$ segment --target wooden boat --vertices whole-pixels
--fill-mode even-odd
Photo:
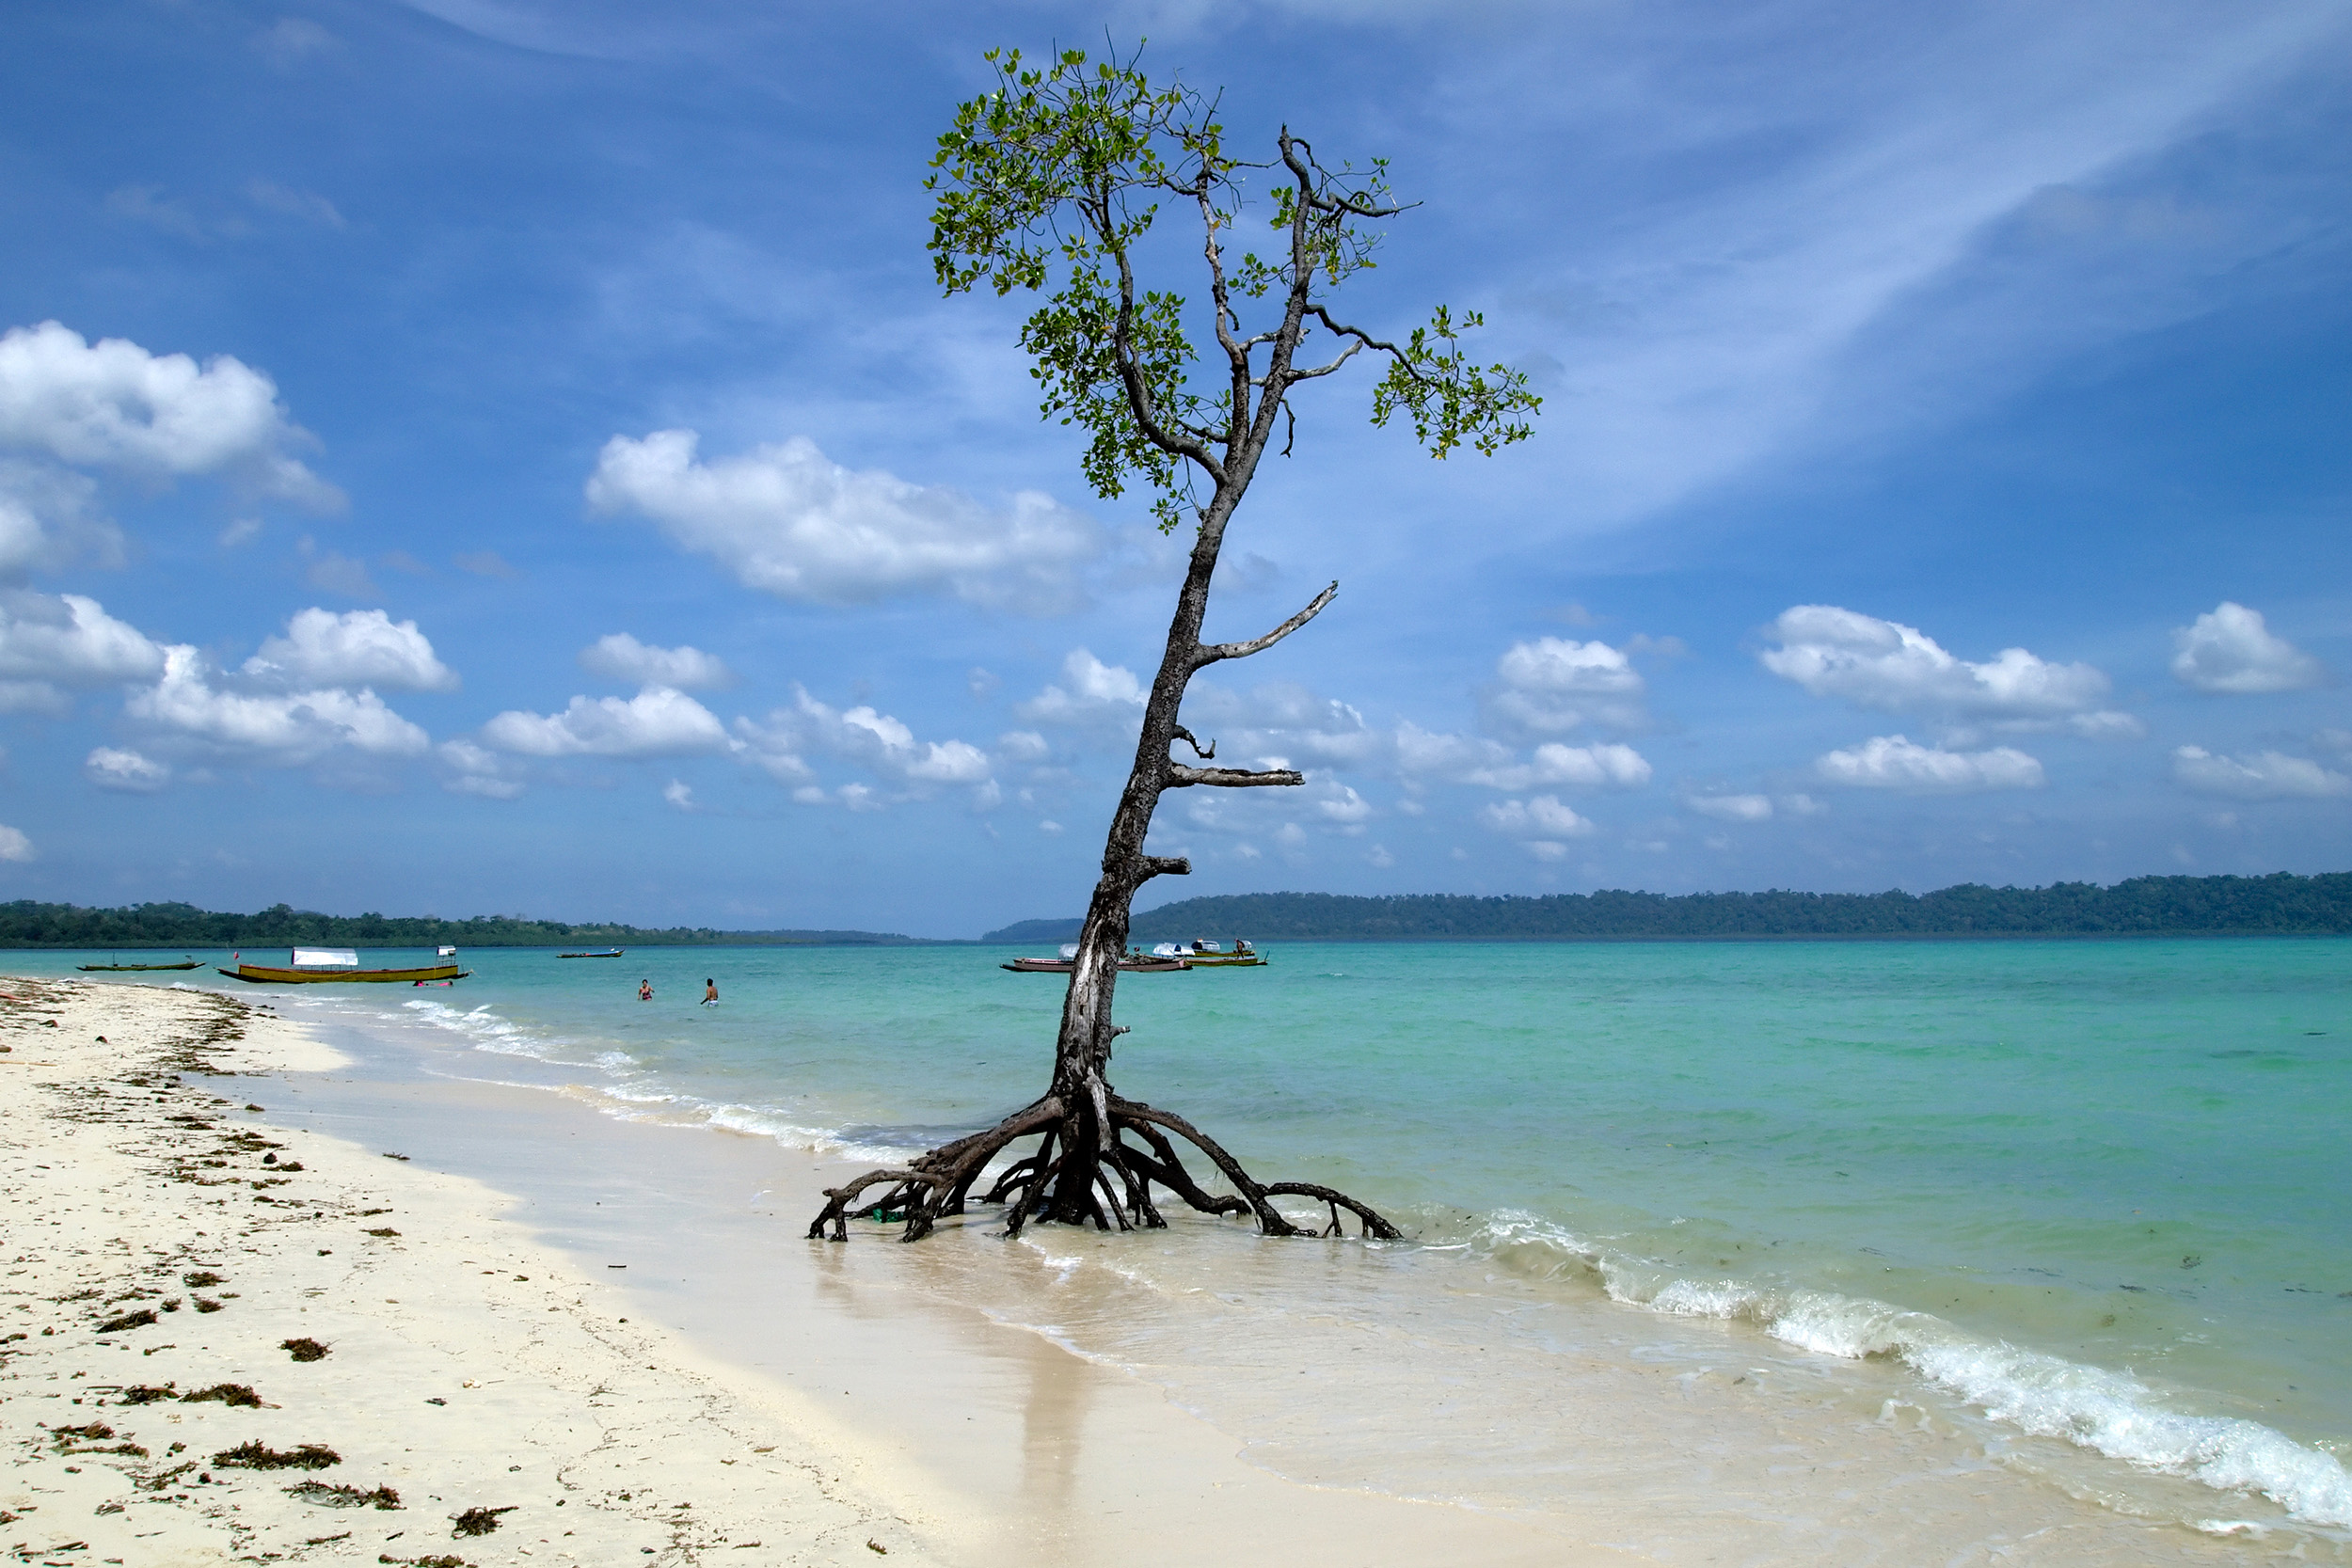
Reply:
[[[1074,958],[1023,958],[999,965],[1005,970],[1016,973],[1071,974],[1074,968]],[[1158,973],[1180,972],[1191,967],[1185,962],[1139,955],[1132,955],[1120,959],[1117,967],[1123,973]]]
[[[240,960],[234,968],[218,968],[220,974],[250,983],[283,984],[346,982],[398,983],[450,981],[469,976],[453,959],[455,949],[443,949],[434,964],[387,969],[359,969],[354,950],[307,949],[293,949],[289,966],[257,965]]]
[[[143,963],[125,964],[118,963],[76,966],[82,972],[151,972],[194,970],[204,966],[201,961],[191,958],[182,962],[151,964]]]
[[[1157,944],[1152,950],[1154,956],[1180,958],[1190,968],[1222,968],[1263,966],[1267,960],[1247,941],[1237,941],[1232,952],[1224,951],[1218,943],[1197,941],[1188,944],[1167,942]]]
[[[565,952],[558,955],[560,958],[617,958],[625,955],[625,949],[616,947],[608,950],[596,951]]]

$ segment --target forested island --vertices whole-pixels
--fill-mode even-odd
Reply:
[[[897,934],[826,930],[733,931],[684,927],[652,929],[613,923],[574,924],[513,915],[479,915],[463,920],[365,914],[340,916],[293,909],[284,902],[254,914],[206,911],[185,903],[148,903],[109,910],[18,900],[0,905],[0,947],[116,950],[149,948],[196,949],[289,946],[298,943],[353,947],[418,947],[451,944],[462,947],[750,945],[916,945],[923,940]]]
[[[2063,883],[2026,889],[1963,884],[1926,894],[1708,893],[1680,895],[1618,891],[1541,896],[1432,895],[1361,896],[1302,893],[1205,896],[1170,903],[1134,916],[1132,940],[1616,940],[2352,933],[2352,872],[2303,877],[2280,873],[2260,877],[2146,877],[2116,884]],[[0,948],[210,949],[311,944],[360,947],[459,947],[759,945],[934,945],[936,940],[855,930],[663,928],[486,914],[454,921],[432,916],[332,915],[278,905],[252,914],[203,911],[184,902],[151,903],[106,909],[17,900],[0,904]],[[1079,921],[1026,920],[985,934],[982,942],[1041,943],[1073,941]]]
[[[1867,895],[1776,891],[1672,895],[1619,891],[1539,896],[1430,895],[1368,896],[1288,893],[1196,897],[1136,913],[1131,931],[1135,942],[1206,940],[1616,940],[2299,934],[2352,932],[2352,872],[2304,876],[2282,873],[2258,877],[2144,877],[2106,887],[2082,881],[2023,889],[1966,883],[1918,895],[1896,890]],[[985,942],[1042,942],[1073,940],[1077,921],[1030,920],[987,933]]]

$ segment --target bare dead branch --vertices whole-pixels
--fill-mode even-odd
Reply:
[[[1387,353],[1403,360],[1403,352],[1397,345],[1373,337],[1363,329],[1337,321],[1321,304],[1310,304],[1306,312],[1314,317],[1333,335],[1351,340],[1361,347]],[[1306,378],[1303,372],[1299,378]]]
[[[1319,366],[1304,370],[1294,370],[1288,378],[1294,383],[1317,378],[1330,374],[1342,368],[1365,346],[1360,341],[1350,341],[1347,347],[1332,359]]]
[[[1201,646],[1194,655],[1193,667],[1196,671],[1221,660],[1248,657],[1275,644],[1311,621],[1335,597],[1339,584],[1335,580],[1317,595],[1308,606],[1267,634],[1247,641]]]
[[[1170,762],[1167,775],[1168,787],[1186,787],[1194,785],[1208,785],[1219,787],[1289,786],[1302,785],[1305,781],[1302,773],[1288,768],[1257,771],[1231,768],[1197,768]]]
[[[1197,757],[1204,761],[1213,760],[1215,756],[1215,741],[1211,742],[1204,748],[1185,727],[1179,725],[1173,727],[1173,738],[1183,740],[1195,751]]]

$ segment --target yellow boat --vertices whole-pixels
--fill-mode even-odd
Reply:
[[[453,961],[454,949],[444,949],[436,964],[394,969],[359,969],[355,950],[293,949],[288,966],[260,965],[239,961],[234,968],[220,967],[218,974],[250,983],[279,984],[341,982],[424,983],[466,978],[471,974]]]

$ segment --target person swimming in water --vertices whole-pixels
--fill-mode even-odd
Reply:
[[[719,997],[715,985],[715,979],[707,977],[706,984],[706,994],[700,1005],[705,1006],[718,1005]]]
[[[638,995],[641,1002],[647,1002],[653,999],[654,992],[648,978],[642,980]]]

